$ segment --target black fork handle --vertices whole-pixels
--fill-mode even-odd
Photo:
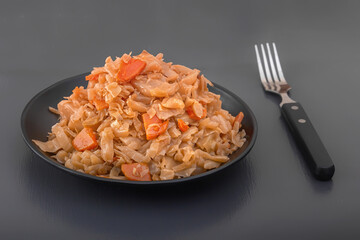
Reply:
[[[326,181],[331,179],[335,171],[335,167],[326,149],[300,103],[288,103],[282,105],[281,110],[282,114],[289,126],[291,131],[303,153],[304,153],[305,159],[312,173],[317,179]]]

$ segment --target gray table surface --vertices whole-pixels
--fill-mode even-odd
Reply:
[[[1,166],[0,183],[0,239],[232,239],[360,239],[360,205],[359,97],[360,81],[360,1],[354,1],[104,1],[1,1],[0,16],[0,141]],[[125,52],[140,53],[143,48],[153,53],[164,52],[165,60],[199,69],[211,80],[231,90],[247,102],[257,117],[259,132],[255,146],[246,159],[220,174],[200,182],[164,188],[145,188],[111,185],[81,179],[54,168],[33,154],[23,141],[20,128],[20,115],[28,100],[41,90],[62,79],[88,71],[94,66],[101,66],[106,56],[120,56]],[[260,84],[254,53],[254,43],[276,41],[286,78],[293,88],[292,97],[302,103],[335,163],[336,171],[331,182],[318,182],[311,176],[280,114],[278,97],[264,93]]]

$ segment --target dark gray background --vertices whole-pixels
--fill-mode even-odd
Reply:
[[[1,116],[0,233],[0,239],[46,238],[51,239],[327,239],[360,239],[360,158],[359,143],[360,33],[360,1],[354,1],[117,1],[41,1],[7,2],[1,1],[0,14],[0,101]],[[245,160],[220,174],[200,182],[165,188],[138,188],[105,184],[84,180],[61,171],[47,164],[33,154],[23,142],[20,127],[20,115],[24,106],[36,93],[59,80],[88,71],[94,66],[102,65],[107,56],[120,56],[125,52],[139,53],[143,48],[153,53],[164,52],[165,60],[200,69],[211,80],[231,90],[248,103],[257,117],[259,128],[257,143]],[[259,81],[253,45],[267,41],[276,41],[286,78],[293,88],[292,97],[302,103],[335,163],[337,169],[332,182],[320,182],[314,180],[303,163],[303,159],[280,115],[277,97],[264,93]]]

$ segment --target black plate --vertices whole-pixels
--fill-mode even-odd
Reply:
[[[255,142],[257,134],[257,123],[254,115],[246,103],[237,96],[226,89],[216,84],[208,89],[213,92],[220,95],[223,102],[222,107],[227,110],[233,115],[237,115],[241,110],[245,116],[242,123],[247,135],[246,136],[247,140],[242,147],[230,155],[230,161],[222,165],[218,168],[205,172],[201,174],[185,178],[171,180],[142,182],[137,181],[121,180],[98,177],[80,172],[67,168],[48,156],[49,154],[42,152],[32,141],[32,139],[46,141],[48,132],[51,131],[51,127],[58,121],[57,115],[49,112],[48,107],[51,106],[56,108],[58,102],[62,100],[64,96],[69,96],[72,90],[77,86],[86,86],[85,76],[90,73],[85,73],[58,82],[42,91],[32,98],[28,104],[24,108],[21,118],[21,126],[24,139],[31,150],[44,160],[54,166],[72,174],[90,179],[107,182],[134,184],[162,184],[177,183],[201,178],[220,171],[228,167],[242,159],[249,153]]]

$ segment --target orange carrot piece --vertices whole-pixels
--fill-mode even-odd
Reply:
[[[154,139],[165,132],[168,126],[169,122],[169,120],[166,121],[161,123],[157,123],[151,124],[146,128],[146,139],[149,140]]]
[[[121,169],[127,179],[135,181],[152,181],[148,165],[145,163],[131,163],[129,164],[123,164],[121,165]]]
[[[97,81],[99,76],[99,74],[89,74],[91,75],[87,75],[85,78],[85,80],[90,81]]]
[[[150,124],[162,123],[162,122],[155,114],[151,119],[150,116],[146,113],[145,112],[142,116],[145,129],[147,129]]]
[[[187,131],[189,128],[189,127],[182,119],[178,119],[178,125],[179,129],[183,132]]]
[[[244,116],[243,112],[240,112],[235,118],[234,123],[237,122],[239,122],[241,125],[242,119],[243,121]]]
[[[100,99],[96,98],[92,100],[92,102],[95,106],[98,111],[103,110],[101,109],[105,109],[109,107],[109,104],[105,102],[105,100]]]
[[[199,120],[206,117],[207,111],[205,107],[204,107],[203,111],[203,115],[200,118],[196,115],[195,114],[193,110],[192,106],[191,106],[187,108],[186,111],[191,119],[199,121],[197,120]]]
[[[124,71],[124,80],[129,81],[134,78],[142,72],[146,66],[146,63],[143,61],[139,59],[133,59],[132,57],[128,63]]]
[[[117,78],[119,82],[128,82],[135,78],[138,75],[143,71],[146,65],[147,64],[143,61],[139,59],[136,59],[132,58],[126,63],[122,61],[121,62],[119,72],[117,73],[116,78]]]
[[[159,135],[163,134],[167,130],[169,122],[169,120],[167,120],[161,124],[160,127],[158,134]]]
[[[160,124],[152,124],[147,128],[146,129],[146,139],[149,140],[155,139],[159,134],[158,134],[160,130]]]
[[[91,128],[85,128],[73,139],[72,143],[73,147],[78,151],[82,151],[89,150],[96,148],[98,145],[95,134]]]
[[[168,126],[169,120],[168,120],[164,122],[155,115],[151,119],[150,116],[146,113],[145,112],[142,116],[145,130],[146,134],[146,139],[149,140],[154,139],[165,132]]]

